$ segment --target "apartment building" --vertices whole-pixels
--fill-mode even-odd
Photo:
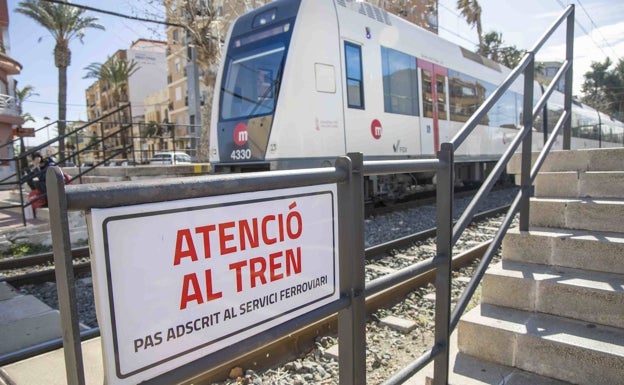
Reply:
[[[171,150],[179,148],[173,146],[173,142],[174,138],[168,130],[170,126],[169,121],[169,89],[166,87],[158,91],[147,96],[145,100],[145,123],[141,128],[143,140],[140,145],[140,151],[143,159],[149,159],[155,152]]]
[[[19,62],[11,58],[10,53],[9,26],[9,14],[6,0],[0,0],[0,179],[3,179],[15,173],[15,169],[8,160],[13,157],[13,147],[11,144],[14,133],[19,134],[18,130],[24,122],[22,116],[21,107],[15,97],[17,81],[13,77],[21,72],[22,66]]]
[[[145,99],[151,94],[167,87],[166,42],[144,39],[138,39],[126,50],[117,50],[109,60],[113,58],[136,62],[138,70],[132,74],[121,88],[116,90],[104,79],[96,80],[85,92],[87,104],[87,112],[88,120],[92,121],[103,117],[103,122],[100,126],[100,136],[107,136],[119,129],[121,124],[145,122]],[[134,125],[132,135],[134,142],[134,148],[140,148],[140,138],[139,125]],[[110,148],[117,148],[122,145],[124,137],[113,138],[109,144]],[[113,113],[119,106],[130,103],[130,108],[117,113]]]
[[[368,2],[386,10],[391,13],[399,16],[418,26],[428,30],[438,35],[438,0],[418,0],[395,2],[397,1],[379,0],[369,0]]]
[[[538,82],[545,85],[549,85],[563,64],[562,62],[554,61],[547,61],[545,62],[539,62],[537,65],[542,67],[542,71],[536,71],[535,77]],[[564,92],[565,83],[562,79],[556,86],[556,91]]]
[[[196,60],[193,60],[194,50],[189,45],[190,40],[185,29],[178,27],[168,27],[166,32],[168,45],[167,54],[167,75],[169,122],[175,125],[175,136],[181,140],[183,145],[178,148],[196,149],[199,142],[201,123],[201,109],[207,97],[207,91],[203,81],[203,76],[199,69]]]

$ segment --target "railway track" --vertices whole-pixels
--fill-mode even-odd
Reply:
[[[317,345],[319,336],[336,335],[337,317],[334,315],[280,339],[261,349],[247,354],[236,361],[236,366],[259,368],[266,368],[284,361]],[[366,303],[368,314],[373,314],[377,309],[391,307],[397,300],[411,292],[425,287],[432,281],[433,273],[429,272],[418,276],[413,276],[398,283],[391,289],[372,294],[368,284],[381,275],[378,271],[371,276],[367,273],[367,298]],[[45,265],[44,271],[9,276],[4,280],[9,284],[18,287],[23,285],[54,281],[53,256],[51,252],[37,255],[0,261],[0,272],[10,269],[28,268],[33,265]],[[424,242],[429,242],[435,235],[435,228],[424,231],[370,247],[365,250],[365,256],[367,260],[367,270],[376,271],[375,266],[383,265],[384,256],[396,256],[398,250],[406,249]],[[0,365],[26,358],[63,346],[60,339],[4,356],[0,356]],[[459,269],[480,258],[489,243],[485,242],[462,252],[454,258],[454,268]],[[90,262],[83,260],[88,257],[88,247],[73,249],[72,254],[75,260],[74,266],[76,274],[90,271]],[[474,218],[475,222],[496,216],[506,211],[509,206],[503,206],[498,208],[480,213]],[[226,378],[232,365],[212,369],[206,376],[219,379]],[[83,333],[84,339],[99,336],[99,330],[94,328]],[[409,269],[409,265],[414,262],[408,260],[404,269]]]
[[[20,269],[25,269],[40,265],[45,267],[36,272],[20,273],[12,274],[1,280],[3,280],[15,287],[18,287],[29,284],[40,284],[46,282],[51,282],[55,280],[53,261],[54,258],[52,252],[48,252],[35,255],[16,258],[8,258],[0,260],[0,272],[14,271]],[[370,247],[365,250],[365,255],[366,259],[373,259],[388,253],[392,250],[402,248],[435,236],[436,228],[423,231]],[[74,274],[89,273],[91,268],[90,261],[83,261],[89,258],[89,247],[72,248],[72,257],[74,260]],[[508,209],[508,206],[501,206],[501,207],[479,213],[475,215],[474,222],[503,213]]]

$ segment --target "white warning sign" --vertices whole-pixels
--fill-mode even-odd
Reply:
[[[111,383],[137,383],[173,369],[320,307],[339,298],[337,247],[338,243],[336,185],[315,186],[92,210],[89,216],[96,302],[101,332],[106,376]]]

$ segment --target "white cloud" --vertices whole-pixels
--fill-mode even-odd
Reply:
[[[584,81],[584,74],[591,70],[591,64],[594,62],[603,62],[608,55],[613,63],[617,63],[619,59],[624,58],[624,34],[621,33],[624,29],[624,21],[608,25],[593,29],[588,36],[584,34],[575,38],[574,44],[573,93],[580,96],[581,86]],[[553,60],[562,61],[565,57],[565,43],[553,46],[544,48],[538,56],[538,60],[547,61]],[[575,34],[579,32],[579,28],[576,28]]]

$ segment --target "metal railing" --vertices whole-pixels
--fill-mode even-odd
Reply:
[[[34,131],[35,135],[47,135],[48,140],[40,144],[27,149],[21,136],[0,146],[0,148],[12,148],[13,157],[0,160],[9,164],[11,172],[0,178],[0,189],[12,188],[19,192],[19,201],[14,204],[0,204],[0,209],[20,208],[23,225],[27,225],[25,210],[34,203],[24,199],[24,186],[29,165],[29,159],[33,153],[38,152],[55,159],[56,163],[62,166],[77,167],[77,172],[73,172],[70,181],[77,180],[82,184],[82,177],[98,167],[108,165],[115,161],[128,166],[147,164],[155,152],[162,151],[182,151],[193,157],[197,157],[198,138],[192,134],[198,133],[199,127],[193,126],[181,126],[168,123],[130,123],[131,108],[130,104],[126,104],[94,120],[86,123],[68,122],[72,127],[63,135],[50,138],[48,133],[59,121],[52,122]],[[64,150],[61,155],[59,148],[60,142],[64,143]],[[38,200],[46,198],[44,193]]]
[[[114,111],[103,116],[96,120],[71,129],[63,135],[52,138],[36,146],[26,149],[23,137],[19,137],[0,146],[14,149],[9,153],[18,153],[11,158],[0,160],[9,163],[10,167],[14,171],[0,179],[0,189],[13,188],[17,190],[19,197],[19,203],[1,205],[0,209],[21,208],[23,226],[27,225],[25,210],[35,202],[26,200],[24,198],[24,190],[23,185],[27,182],[29,177],[27,172],[30,158],[35,152],[41,152],[44,156],[53,158],[57,164],[62,165],[76,161],[80,161],[81,157],[90,152],[92,148],[103,145],[107,140],[115,135],[126,135],[131,129],[131,124],[122,124],[116,132],[97,138],[86,146],[70,148],[66,145],[70,143],[78,143],[77,137],[85,132],[91,126],[129,109],[129,105],[125,105]],[[69,182],[76,180],[81,180],[82,176],[107,160],[106,158],[99,163],[83,168],[79,168],[79,171],[70,178]],[[34,134],[48,132],[50,127],[59,124],[56,120],[36,130]],[[109,154],[110,158],[121,152],[126,153],[126,148]],[[65,148],[61,154],[59,145],[62,141]],[[36,200],[45,199],[45,193],[36,198]]]
[[[67,215],[68,211],[122,206],[279,189],[332,183],[337,185],[338,217],[338,233],[339,299],[245,340],[245,344],[236,344],[145,382],[151,384],[168,384],[182,381],[200,373],[205,369],[235,358],[245,352],[264,345],[301,327],[338,312],[339,316],[340,362],[340,373],[341,383],[363,384],[365,380],[364,346],[365,326],[364,245],[363,158],[361,154],[351,154],[337,159],[335,167],[326,168],[229,175],[214,175],[155,181],[138,181],[101,185],[64,185],[61,168],[55,167],[49,169],[47,179],[56,278],[63,334],[63,342],[68,384],[85,384],[71,255],[71,248]],[[439,171],[444,163],[437,160],[414,160],[401,166],[414,172]],[[450,164],[445,164],[446,174],[451,175]]]
[[[60,168],[53,168],[48,171],[48,188],[59,303],[68,384],[85,384],[72,266],[67,211],[84,210],[168,201],[323,184],[335,184],[337,188],[338,230],[339,299],[246,339],[243,343],[237,343],[146,381],[150,384],[168,384],[188,380],[210,368],[231,360],[245,352],[284,336],[302,326],[319,320],[331,314],[338,313],[339,364],[339,384],[366,384],[365,296],[387,289],[404,279],[434,269],[436,275],[435,344],[421,356],[387,380],[384,384],[401,384],[433,361],[434,372],[433,385],[448,384],[450,337],[517,212],[520,212],[520,231],[528,231],[531,186],[539,168],[553,145],[560,130],[564,130],[564,149],[570,148],[570,131],[574,6],[571,4],[492,96],[488,99],[450,142],[442,144],[436,160],[375,161],[364,162],[362,154],[353,153],[337,159],[334,167],[312,169],[229,175],[215,175],[157,181],[140,181],[115,184],[65,186]],[[364,271],[364,225],[363,180],[365,176],[400,172],[435,172],[437,176],[437,245],[435,257],[365,284]],[[520,75],[524,75],[524,124],[471,203],[453,227],[453,176],[455,151],[470,134],[482,117]],[[513,155],[520,147],[522,151],[521,188],[500,228],[455,308],[451,310],[451,266],[453,247],[474,215],[477,205],[487,195]],[[557,27],[567,21],[567,40],[566,61],[541,99],[533,104],[533,76],[535,69],[535,54]],[[564,111],[531,170],[531,135],[534,117],[539,113],[558,82],[564,76],[566,80]]]
[[[20,116],[20,110],[19,106],[15,97],[8,95],[4,94],[0,94],[0,110],[3,114],[15,116]]]
[[[563,148],[569,150],[571,142],[572,74],[574,27],[574,5],[570,5],[524,57],[518,66],[465,124],[449,143],[444,143],[438,155],[439,159],[448,159],[452,162],[454,152],[472,132],[485,115],[516,79],[523,75],[524,81],[523,126],[504,153],[454,227],[447,233],[448,225],[438,231],[437,257],[444,261],[443,267],[436,266],[436,306],[435,345],[422,356],[387,380],[383,385],[398,384],[402,383],[429,363],[434,360],[433,385],[447,385],[449,376],[449,346],[450,336],[457,326],[460,318],[477,288],[511,224],[516,213],[520,213],[520,231],[527,231],[529,226],[529,200],[531,193],[531,187],[539,169],[556,140],[559,133],[563,127]],[[474,216],[478,205],[487,195],[505,169],[512,156],[521,145],[521,181],[520,192],[513,202],[503,222],[483,257],[472,278],[451,313],[449,292],[451,279],[447,266],[452,258],[453,247]],[[534,104],[533,96],[535,65],[535,55],[553,33],[566,21],[566,60],[545,92],[538,102]],[[564,110],[531,170],[533,120],[542,110],[557,84],[565,76]],[[452,192],[441,193],[442,186],[438,185],[438,211],[447,211],[444,206]],[[435,263],[431,261],[429,266],[422,266],[423,270],[433,267]],[[438,221],[442,220],[439,212]]]

